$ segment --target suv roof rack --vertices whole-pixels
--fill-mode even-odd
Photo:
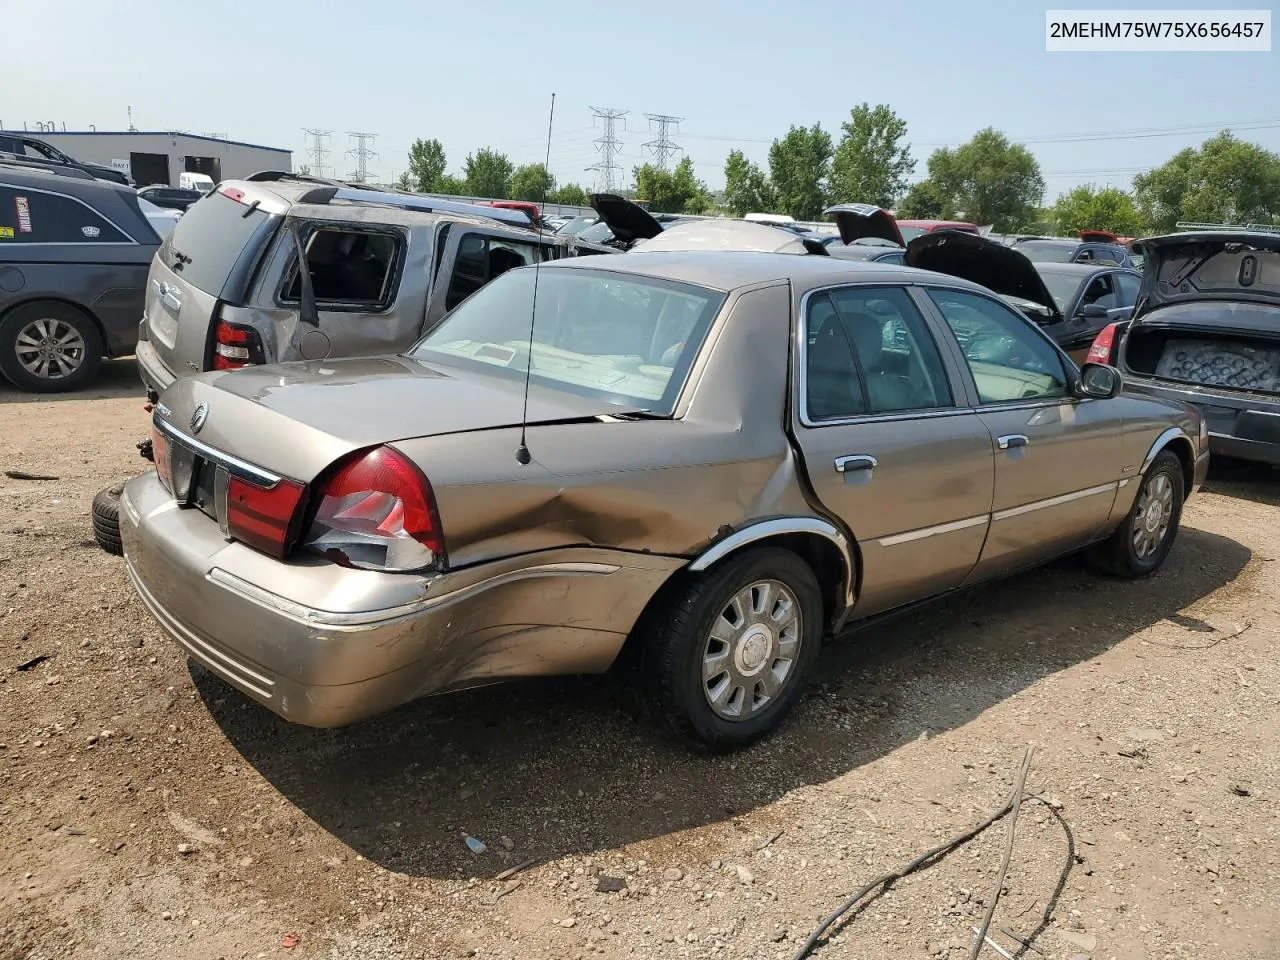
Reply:
[[[484,218],[515,226],[530,227],[533,222],[527,213],[515,209],[491,207],[417,194],[364,189],[329,180],[325,186],[309,190],[297,199],[300,203],[326,204],[336,200],[354,203],[366,203],[431,213],[457,213]]]
[[[332,185],[338,185],[340,181],[317,177],[311,175],[284,171],[266,170],[251,174],[243,178],[246,182],[266,182],[291,181]]]
[[[0,152],[0,166],[15,168],[19,168],[26,171],[35,171],[82,180],[95,180],[99,179],[88,172],[79,168],[55,161],[46,161],[33,159],[6,152]]]
[[[1177,231],[1206,231],[1280,233],[1280,224],[1265,224],[1261,223],[1233,224],[1186,221],[1179,221],[1174,225]]]

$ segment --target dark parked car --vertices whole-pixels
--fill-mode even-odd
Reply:
[[[139,195],[153,204],[160,207],[185,211],[193,204],[205,195],[199,191],[158,185],[152,185],[138,190]]]
[[[659,235],[668,224],[691,219],[707,219],[693,216],[660,213],[654,214],[632,201],[617,195],[609,194],[595,194],[590,197],[591,206],[599,213],[599,220],[577,233],[577,238],[583,242],[607,245],[623,251],[628,250],[638,242]]]
[[[1021,253],[1021,245],[1012,247],[994,240],[961,233],[940,233],[919,237],[907,246],[906,264],[969,279],[991,289],[1036,321],[1077,363],[1082,363],[1095,337],[1106,325],[1129,318],[1136,303],[1142,275],[1137,271],[1109,263],[1034,263]]]
[[[82,170],[94,177],[126,185],[130,183],[128,176],[123,172],[107,165],[76,160],[45,141],[30,136],[24,132],[0,131],[0,153],[10,154],[14,158],[45,165],[66,166]]]
[[[1135,241],[1135,249],[1146,258],[1139,308],[1130,321],[1107,326],[1096,339],[1088,358],[1120,367],[1130,391],[1188,402],[1199,408],[1208,424],[1210,449],[1216,454],[1280,465],[1280,235],[1226,231],[1176,234]]]
[[[139,197],[131,187],[96,179],[75,167],[0,161],[0,372],[19,388],[36,392],[68,391],[88,383],[104,357],[133,353],[144,302],[147,271],[161,240],[139,207]]]
[[[1126,266],[1134,266],[1127,247],[1118,243],[1082,241],[1078,240],[1034,237],[1017,239],[1011,245],[1029,259],[1035,262],[1074,263],[1108,262]]]

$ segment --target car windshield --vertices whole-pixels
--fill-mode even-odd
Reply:
[[[909,242],[917,237],[924,235],[926,231],[922,228],[899,225],[899,230],[903,238],[904,242]]]
[[[1016,249],[1030,260],[1038,262],[1045,262],[1068,263],[1072,261],[1076,250],[1074,245],[1067,243],[1059,243],[1051,241],[1024,241],[1016,245]]]
[[[471,368],[521,381],[525,378],[532,344],[531,383],[668,416],[714,316],[725,299],[722,293],[688,284],[591,270],[518,268],[501,275],[463,302],[407,353],[416,359]],[[536,278],[537,312],[530,317]]]
[[[1076,274],[1067,274],[1045,271],[1040,273],[1041,278],[1060,311],[1065,312],[1068,304],[1079,288],[1084,277]]]
[[[586,242],[603,243],[614,239],[614,235],[608,224],[604,220],[599,220],[586,227],[577,234],[578,238]]]
[[[561,225],[556,232],[567,235],[580,235],[586,230],[597,223],[593,218],[574,218]]]

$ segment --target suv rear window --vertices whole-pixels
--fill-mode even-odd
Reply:
[[[209,294],[222,297],[228,279],[237,263],[248,248],[261,249],[270,233],[268,222],[273,218],[265,212],[250,205],[242,204],[220,193],[211,193],[192,205],[179,221],[159,253],[168,268],[178,274],[188,283]]]

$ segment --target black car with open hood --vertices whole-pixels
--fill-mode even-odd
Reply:
[[[1280,235],[1240,230],[1180,233],[1135,241],[1134,250],[1145,258],[1142,289],[1132,322],[1105,328],[1095,341],[1089,356],[1119,366],[1132,390],[1191,403],[1200,408],[1208,425],[1210,450],[1222,455],[1280,465]]]
[[[889,212],[873,204],[855,203],[842,203],[828,207],[823,214],[835,221],[842,241],[847,245],[871,238],[889,242],[901,248],[906,245],[896,221]]]
[[[639,240],[652,238],[662,232],[664,228],[661,222],[640,205],[619,195],[601,193],[591,195],[590,200],[600,219],[610,230],[617,246],[627,250]]]

